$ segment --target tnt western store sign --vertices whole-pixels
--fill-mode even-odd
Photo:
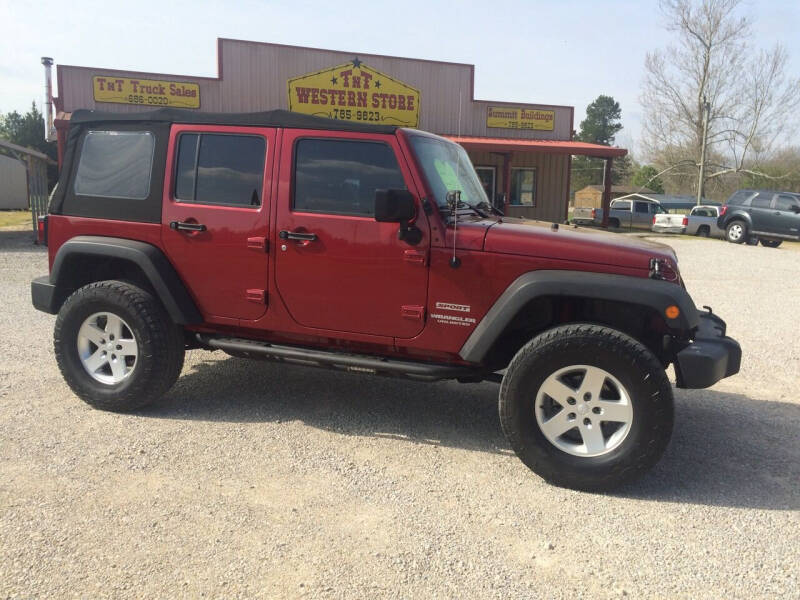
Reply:
[[[607,157],[625,154],[624,150],[572,142],[573,108],[563,105],[479,100],[474,98],[474,66],[465,64],[223,39],[217,45],[217,77],[203,77],[124,71],[86,66],[57,65],[56,126],[62,148],[71,112],[80,108],[124,112],[139,111],[160,106],[212,112],[242,112],[283,109],[335,119],[419,128],[452,138],[466,148],[490,198],[508,214],[561,222],[566,217],[571,153]]]

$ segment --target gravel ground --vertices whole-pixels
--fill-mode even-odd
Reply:
[[[788,248],[741,247],[710,240],[671,239],[695,302],[715,306],[745,350],[743,373],[706,391],[676,391],[677,419],[673,440],[663,460],[645,479],[613,495],[591,495],[551,487],[531,473],[509,451],[496,415],[497,385],[424,384],[253,362],[197,351],[190,354],[181,380],[160,405],[129,416],[93,411],[71,394],[58,373],[50,343],[54,318],[32,310],[28,281],[46,271],[46,253],[30,244],[28,233],[0,231],[0,408],[0,598],[130,597],[323,598],[387,597],[586,598],[787,598],[800,596],[800,335],[800,253]]]

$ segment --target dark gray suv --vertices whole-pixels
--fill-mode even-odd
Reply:
[[[735,191],[720,209],[717,225],[725,231],[727,241],[734,243],[742,243],[746,241],[752,245],[759,242],[766,247],[777,248],[783,240],[800,240],[800,194],[770,190],[754,190],[747,189]]]

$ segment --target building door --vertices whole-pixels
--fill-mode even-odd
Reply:
[[[281,239],[276,240],[276,281],[278,291],[293,319],[300,325],[320,329],[404,338],[413,337],[423,330],[427,292],[427,269],[430,238],[424,214],[418,207],[417,225],[422,232],[422,242],[413,246],[398,238],[399,224],[374,221],[375,189],[408,189],[419,199],[395,136],[329,131],[310,135],[306,132],[285,130],[283,136],[276,230]]]
[[[206,318],[210,320],[231,319],[257,319],[265,313],[268,266],[266,243],[271,185],[267,158],[274,144],[275,130],[267,129],[181,125],[172,127],[166,184],[169,194],[162,207],[162,239],[165,251]]]
[[[481,166],[475,168],[482,185],[490,202],[493,206],[495,202],[496,180],[496,167],[492,166]]]

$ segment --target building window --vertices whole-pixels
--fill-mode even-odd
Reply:
[[[535,192],[536,186],[536,170],[531,168],[513,168],[511,175],[511,192],[510,205],[535,206],[536,204]]]
[[[297,211],[358,216],[374,216],[375,189],[407,189],[392,148],[382,142],[367,142],[333,139],[302,139],[296,143],[295,158],[295,173],[293,209]]]
[[[495,200],[496,180],[496,167],[492,166],[476,166],[475,170],[482,185],[490,202],[493,204]]]
[[[257,136],[216,134],[182,134],[179,139],[176,175],[175,198],[183,202],[240,206],[260,206],[266,148],[265,140]]]
[[[155,140],[152,133],[144,131],[89,131],[84,140],[74,185],[74,193],[78,195],[111,198],[144,200],[149,194]]]

